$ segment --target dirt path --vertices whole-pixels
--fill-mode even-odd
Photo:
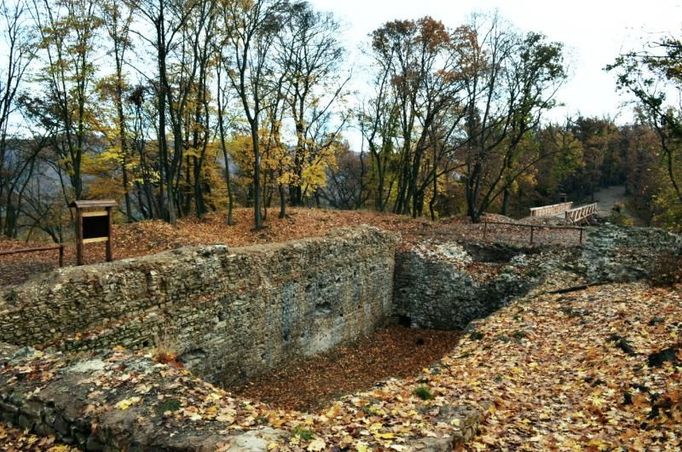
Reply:
[[[596,192],[594,196],[595,200],[598,204],[598,212],[601,217],[609,217],[615,204],[624,204],[626,199],[625,190],[625,186],[612,186],[610,187],[604,188]]]

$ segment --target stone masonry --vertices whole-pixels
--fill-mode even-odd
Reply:
[[[175,351],[188,368],[214,382],[230,383],[244,380],[273,368],[297,355],[311,355],[328,349],[339,343],[371,332],[391,316],[396,236],[371,227],[336,230],[328,236],[269,245],[230,249],[224,246],[186,248],[146,257],[84,267],[66,268],[0,293],[0,342],[68,351],[100,351],[119,345],[132,349],[156,345]]]

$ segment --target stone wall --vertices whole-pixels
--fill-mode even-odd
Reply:
[[[183,370],[156,363],[147,357],[121,350],[111,351],[90,357],[69,356],[59,353],[45,353],[26,347],[18,347],[0,343],[0,420],[44,436],[53,435],[60,441],[88,451],[246,451],[293,450],[329,450],[348,437],[347,423],[358,411],[352,400],[370,400],[367,393],[333,405],[339,414],[336,418],[314,413],[287,412],[270,408],[262,403],[236,398]],[[388,425],[399,425],[407,419],[419,426],[413,434],[407,436],[400,443],[404,450],[449,451],[471,439],[476,433],[481,417],[479,410],[469,405],[456,405],[442,398],[435,404],[409,399],[415,395],[406,397],[404,409],[385,414],[383,418]],[[296,432],[302,425],[315,438],[326,437],[328,442],[323,448],[306,445]],[[387,450],[385,439],[368,434],[358,438],[366,449]],[[419,413],[413,412],[415,402],[424,406]]]
[[[309,355],[328,349],[341,342],[370,332],[390,316],[392,305],[394,258],[397,236],[369,227],[337,230],[328,236],[278,244],[230,249],[224,246],[186,248],[150,256],[97,265],[62,269],[0,294],[0,342],[70,351],[83,350],[100,351],[119,345],[136,348],[158,344],[176,351],[188,367],[209,380],[231,383],[257,375],[297,355]]]
[[[645,280],[656,282],[657,277],[674,277],[682,262],[682,237],[656,228],[634,228],[605,225],[589,229],[588,239],[583,247],[542,247],[527,248],[498,244],[484,244],[467,243],[463,246],[455,242],[424,242],[397,252],[394,302],[396,315],[413,327],[443,329],[463,329],[472,320],[484,317],[537,286],[541,282],[563,289],[578,285]]]
[[[537,249],[528,249],[499,245],[487,246],[468,244],[469,251],[456,242],[425,243],[400,251],[396,254],[396,270],[394,294],[395,314],[403,321],[413,327],[446,330],[463,329],[473,320],[485,317],[506,304],[515,297],[525,294],[541,280],[549,267],[540,265],[547,258]],[[546,248],[550,254],[554,251],[550,248]]]
[[[657,228],[624,227],[607,224],[591,230],[584,248],[582,259],[585,265],[587,278],[591,282],[627,282],[660,277],[660,273],[679,271],[679,267],[675,269],[673,265],[679,266],[682,259],[682,237]],[[670,263],[667,268],[660,268],[665,265],[666,261]]]

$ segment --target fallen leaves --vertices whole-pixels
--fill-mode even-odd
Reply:
[[[597,450],[657,448],[674,449],[682,443],[682,405],[677,402],[682,380],[682,368],[670,361],[663,362],[659,368],[647,365],[647,356],[669,342],[671,330],[679,331],[682,306],[679,289],[658,290],[639,284],[614,285],[592,288],[563,297],[545,295],[516,302],[477,324],[477,329],[483,336],[476,345],[464,339],[459,350],[469,353],[465,359],[444,358],[450,372],[463,374],[460,396],[473,403],[492,402],[496,408],[481,425],[481,435],[469,446],[473,451],[488,448],[525,450],[587,448]],[[523,327],[535,333],[517,341],[500,341],[501,336],[510,336],[509,331]],[[475,390],[482,384],[485,392]]]
[[[323,450],[337,447],[355,450],[409,450],[408,441],[415,438],[438,437],[459,426],[460,421],[438,420],[440,409],[447,405],[471,404],[484,414],[479,435],[466,447],[470,450],[616,450],[678,450],[682,444],[682,375],[680,345],[682,334],[682,295],[679,289],[653,289],[642,284],[611,284],[563,294],[531,296],[518,300],[487,318],[474,323],[475,332],[439,352],[446,354],[438,365],[421,370],[420,374],[385,380],[363,392],[344,397],[308,414],[246,400],[199,381],[184,370],[156,364],[152,378],[126,364],[129,356],[123,349],[115,349],[108,361],[109,372],[94,375],[86,414],[94,416],[113,407],[134,412],[139,407],[149,407],[148,416],[159,410],[160,426],[169,434],[182,428],[214,428],[224,435],[265,425],[292,432],[299,426],[301,434],[293,434],[283,443],[270,444],[277,450]],[[316,235],[334,227],[365,222],[401,232],[408,240],[443,231],[472,231],[466,226],[409,222],[399,217],[355,212],[344,214],[297,209],[288,220],[271,219],[270,228],[256,233],[250,231],[250,223],[244,215],[237,228],[225,228],[217,216],[204,222],[181,221],[178,228],[152,222],[117,227],[117,252],[139,255],[187,244],[225,242],[232,246]],[[29,450],[42,441],[53,441],[41,450],[56,446],[53,439],[40,438],[0,426],[0,441],[7,450]],[[54,370],[39,359],[15,370],[17,377],[30,381],[53,378]],[[317,372],[311,360],[300,365],[298,399],[302,399]],[[380,369],[397,360],[395,350],[385,348],[373,365]],[[426,386],[434,397],[420,398],[414,390]],[[312,400],[329,400],[317,394]],[[350,373],[352,359],[344,365]]]
[[[128,409],[132,406],[140,403],[142,399],[139,397],[135,396],[130,398],[119,401],[115,406],[120,410],[124,411]]]
[[[75,452],[79,450],[71,446],[57,443],[54,436],[41,437],[30,433],[30,432],[16,428],[10,427],[4,424],[0,423],[0,444],[5,452],[33,451],[50,452]]]
[[[269,215],[263,230],[253,231],[252,209],[240,208],[234,212],[235,225],[227,226],[223,216],[216,213],[207,215],[204,219],[189,218],[181,219],[174,226],[161,221],[145,221],[129,224],[114,224],[113,237],[113,253],[115,259],[143,256],[186,246],[217,244],[224,244],[233,247],[269,243],[323,235],[335,228],[368,224],[390,231],[399,232],[403,238],[402,246],[418,241],[435,238],[462,239],[483,238],[483,224],[471,224],[465,219],[450,219],[438,222],[432,222],[425,219],[415,219],[402,215],[364,211],[342,211],[318,209],[290,208],[286,218],[281,219],[274,215]],[[24,281],[32,275],[57,268],[57,254],[53,251],[0,257],[3,271],[0,275],[0,287],[18,284]],[[529,239],[527,229],[511,227],[490,227],[487,239],[527,244]],[[536,231],[536,243],[575,243],[575,231]],[[84,254],[86,263],[104,262],[104,247],[99,244],[86,244]],[[32,245],[18,241],[0,238],[0,250],[20,249]],[[75,246],[68,243],[65,249],[65,265],[75,265]]]
[[[237,395],[266,402],[278,408],[312,411],[321,409],[335,398],[367,388],[390,377],[405,377],[417,374],[425,367],[437,361],[456,346],[460,336],[459,332],[417,330],[398,326],[392,326],[378,331],[371,335],[317,356],[304,358],[293,362],[242,386],[230,388]],[[332,405],[325,414],[331,420],[338,414],[338,408]],[[372,411],[381,409],[371,404],[367,409],[372,414],[383,414]]]

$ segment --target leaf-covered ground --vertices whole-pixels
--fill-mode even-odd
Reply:
[[[46,437],[41,437],[13,427],[0,423],[0,445],[5,452],[32,451],[65,452],[75,452],[79,450],[57,442],[54,436]]]
[[[208,385],[196,385],[184,371],[171,368],[163,372],[177,383],[162,389],[137,380],[139,376],[115,374],[97,382],[100,392],[119,387],[114,406],[92,408],[128,410],[126,403],[137,406],[146,394],[169,393],[180,408],[167,419],[169,430],[181,425],[199,425],[206,420],[222,421],[227,429],[249,428],[260,423],[298,433],[274,449],[283,450],[329,450],[336,446],[353,450],[407,450],[405,444],[416,437],[442,434],[453,426],[432,423],[439,406],[469,404],[484,412],[479,434],[465,447],[469,450],[678,450],[682,445],[682,292],[680,288],[654,289],[642,284],[613,284],[560,295],[538,294],[515,302],[487,318],[479,321],[437,365],[424,369],[420,375],[400,379],[390,379],[368,391],[346,396],[311,414],[273,408],[258,402],[246,403]],[[434,399],[422,400],[414,391],[425,386]]]
[[[481,434],[470,448],[482,450],[492,447],[533,450],[545,449],[646,450],[678,450],[682,443],[682,300],[679,290],[650,289],[642,285],[611,285],[565,295],[547,295],[531,300],[518,302],[480,323],[477,328],[478,341],[467,341],[453,354],[442,360],[448,375],[458,375],[458,382],[441,380],[440,384],[456,384],[455,395],[478,404],[489,404],[488,415],[482,426]],[[651,360],[657,356],[668,359]]]
[[[424,368],[437,361],[455,347],[462,333],[455,331],[418,330],[400,326],[390,326],[354,342],[313,357],[302,358],[244,385],[231,389],[234,394],[248,398],[264,401],[274,407],[312,412],[318,410],[338,397],[369,388],[376,383],[390,377],[406,377],[416,375]]]
[[[363,211],[337,211],[305,208],[289,209],[289,216],[283,219],[277,218],[276,212],[271,211],[263,229],[259,231],[253,231],[252,209],[240,208],[235,211],[235,226],[226,226],[224,216],[212,214],[201,220],[190,218],[180,220],[173,226],[161,221],[146,221],[135,223],[114,225],[113,255],[115,259],[141,256],[189,245],[226,244],[232,247],[277,242],[306,237],[320,236],[335,228],[365,224],[369,224],[391,231],[400,232],[405,244],[424,237],[445,236],[451,239],[482,240],[484,227],[480,224],[470,224],[464,220],[452,219],[435,222],[398,215]],[[0,286],[21,283],[34,274],[57,268],[58,254],[55,250],[21,255],[0,256]],[[485,239],[527,244],[529,240],[529,230],[510,226],[489,226]],[[577,244],[578,237],[576,231],[539,231],[535,230],[535,243],[550,243]],[[104,262],[104,246],[100,244],[86,245],[85,259],[87,263]],[[43,243],[26,243],[0,238],[0,251],[44,245]],[[67,240],[65,251],[65,263],[72,266],[75,262],[75,247]],[[491,216],[492,221],[513,221],[505,217]]]
[[[682,288],[654,289],[642,284],[615,284],[559,295],[537,294],[518,301],[479,322],[444,357],[439,365],[426,368],[418,375],[388,380],[368,391],[342,398],[310,414],[278,409],[259,402],[247,403],[217,389],[199,385],[194,392],[181,391],[180,383],[172,398],[183,407],[168,419],[169,427],[219,419],[230,429],[249,428],[262,423],[300,433],[279,449],[318,450],[347,447],[351,450],[405,450],[410,438],[441,434],[453,426],[432,423],[439,406],[469,404],[484,412],[479,435],[466,447],[471,450],[678,450],[682,447]],[[401,232],[406,241],[442,233],[450,237],[476,238],[481,226],[446,222],[433,224],[394,216],[357,212],[343,213],[299,209],[287,219],[270,219],[268,229],[252,232],[248,209],[238,211],[238,226],[226,228],[218,216],[201,222],[186,220],[173,227],[156,221],[116,226],[115,254],[118,258],[148,254],[184,245],[223,242],[233,246],[276,241],[321,234],[335,227],[366,223]],[[65,450],[50,438],[39,438],[0,424],[0,443],[5,450]],[[4,258],[0,278],[11,283],[56,256]],[[196,384],[182,370],[168,369],[167,373],[181,382]],[[103,387],[126,388],[134,383],[115,380],[100,382]],[[423,400],[414,393],[419,387],[427,387],[434,400]],[[143,395],[122,393],[119,401],[137,403]],[[548,283],[555,288],[563,286],[559,277]],[[0,248],[24,246],[5,241]],[[97,409],[126,409],[118,404]],[[93,252],[90,259],[102,258]]]

